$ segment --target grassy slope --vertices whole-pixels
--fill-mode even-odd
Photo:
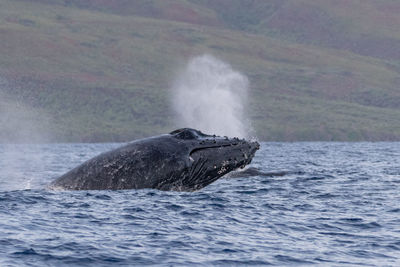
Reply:
[[[0,5],[0,74],[13,84],[6,93],[18,97],[38,111],[47,113],[51,120],[51,131],[57,140],[70,141],[121,141],[167,131],[173,128],[173,115],[168,107],[169,86],[176,68],[191,56],[209,52],[227,61],[250,77],[252,88],[249,114],[260,138],[267,140],[400,140],[400,60],[399,56],[400,22],[394,11],[400,9],[396,1],[313,1],[309,0],[265,1],[258,0],[248,1],[246,10],[242,7],[247,1],[170,0],[166,1],[106,1],[99,0],[83,1],[19,1],[1,0]]]

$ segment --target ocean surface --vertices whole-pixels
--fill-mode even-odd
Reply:
[[[223,178],[197,192],[165,192],[153,190],[98,191],[62,192],[45,190],[46,185],[55,178],[87,159],[122,144],[61,144],[39,145],[0,145],[0,266],[110,266],[157,265],[161,266],[214,265],[267,265],[376,266],[400,266],[400,143],[339,143],[307,142],[303,143],[264,143],[250,166],[263,173],[253,176],[239,174],[234,178]]]

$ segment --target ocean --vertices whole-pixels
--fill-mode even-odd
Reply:
[[[122,144],[56,144],[34,145],[0,145],[0,266],[141,266],[146,265],[169,266],[306,265],[337,266],[400,266],[400,142],[364,143],[307,142],[281,143],[263,142],[251,166],[260,173],[223,178],[197,192],[166,192],[154,190],[93,191],[52,191],[45,189],[48,183],[75,166],[99,153],[118,147]]]

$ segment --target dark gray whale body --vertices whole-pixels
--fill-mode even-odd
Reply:
[[[111,190],[152,188],[161,190],[192,191],[198,190],[215,181],[227,173],[250,163],[255,153],[259,148],[259,143],[247,141],[243,139],[212,136],[204,134],[194,129],[184,128],[162,135],[134,141],[114,150],[99,155],[87,161],[55,180],[49,185],[49,189],[78,190]]]

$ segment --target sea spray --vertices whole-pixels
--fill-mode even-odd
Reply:
[[[198,129],[206,133],[229,136],[248,137],[252,132],[251,127],[245,117],[245,108],[247,103],[249,83],[247,77],[234,69],[228,64],[210,55],[203,55],[192,58],[184,69],[178,74],[173,87],[172,102],[173,108],[177,115],[177,126],[182,127],[189,127]]]
[[[39,112],[23,102],[15,96],[10,94],[13,88],[8,81],[0,77],[0,191],[11,190],[29,189],[37,187],[40,182],[41,177],[36,177],[34,173],[43,173],[46,167],[45,153],[42,146],[35,145],[32,143],[44,143],[48,142],[49,138],[48,124],[49,120],[48,116]],[[29,172],[23,171],[29,169]]]

